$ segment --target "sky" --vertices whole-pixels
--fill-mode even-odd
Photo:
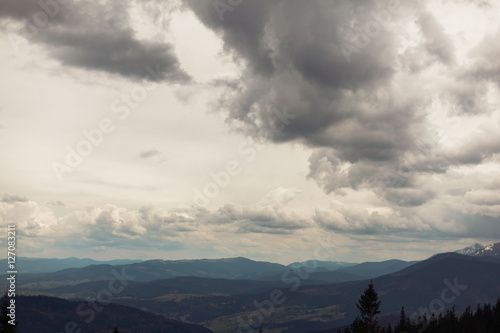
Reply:
[[[31,257],[115,259],[182,259],[242,257],[285,264],[310,259],[356,262],[392,259],[417,260],[477,243],[485,245],[500,240],[500,43],[500,2],[492,0],[379,1],[375,0],[224,0],[25,1],[3,0],[0,4],[0,152],[0,217],[2,234],[6,235],[8,223],[17,225],[17,255]]]

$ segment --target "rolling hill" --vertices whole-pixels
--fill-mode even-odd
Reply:
[[[288,285],[282,281],[269,281],[204,278],[184,276],[171,279],[163,279],[145,282],[140,282],[130,281],[124,290],[120,292],[119,296],[141,299],[150,299],[162,297],[169,295],[212,296],[226,296],[242,294],[268,290],[272,288],[284,288]],[[94,281],[73,285],[68,285],[51,288],[27,290],[23,292],[33,295],[40,294],[65,298],[83,298],[95,296],[98,291],[108,288],[109,280],[102,281]],[[324,281],[310,280],[306,280],[308,285],[327,284]]]
[[[166,318],[162,316],[132,308],[114,304],[96,304],[94,309],[82,302],[73,302],[57,298],[42,296],[17,296],[16,303],[18,308],[17,333],[30,333],[34,332],[41,333],[65,332],[98,333],[112,333],[114,327],[118,327],[121,333],[156,333],[161,332],[184,333],[210,333],[210,330],[201,326],[186,323]]]
[[[366,262],[358,264],[353,266],[347,267],[343,267],[336,270],[338,272],[343,272],[353,274],[357,276],[361,276],[367,279],[376,277],[396,272],[412,265],[419,261],[413,261],[409,262],[400,260],[393,259],[379,262]]]

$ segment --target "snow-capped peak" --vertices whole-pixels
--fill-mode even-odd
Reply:
[[[476,243],[475,244],[464,248],[460,250],[455,251],[455,253],[466,255],[476,255],[474,254],[480,251],[483,250],[484,247],[480,244]]]
[[[455,252],[460,254],[474,256],[500,256],[500,243],[490,244],[486,246],[481,246],[483,245],[477,243],[473,245],[460,250],[456,251]]]

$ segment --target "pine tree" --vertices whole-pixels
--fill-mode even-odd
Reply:
[[[119,333],[118,329],[119,328],[115,327],[113,333]]]
[[[399,324],[394,327],[394,333],[401,333],[405,332],[414,333],[500,333],[500,298],[494,306],[486,302],[483,306],[479,305],[474,313],[469,305],[458,318],[456,315],[454,306],[444,314],[440,313],[437,317],[433,312],[428,320],[425,314],[416,321],[411,322],[407,319],[403,320],[403,310],[400,320],[400,324],[405,323],[407,331],[402,331]],[[392,333],[390,325],[386,331]],[[380,333],[384,333],[384,329],[377,331]],[[369,332],[365,330],[359,332]],[[359,318],[356,319],[361,322]]]
[[[408,329],[406,323],[406,317],[405,313],[404,306],[401,308],[400,317],[399,325],[399,329],[402,333],[402,331],[406,331]]]
[[[381,303],[378,299],[378,295],[374,288],[372,280],[368,287],[360,297],[356,306],[360,311],[360,316],[356,318],[351,326],[351,330],[355,333],[375,333],[379,328],[378,321],[376,315],[380,313],[379,308]]]
[[[493,326],[493,331],[500,332],[500,298],[498,298],[495,306],[494,309],[495,318]]]
[[[351,332],[354,333],[366,333],[368,332],[367,328],[363,322],[359,317],[356,317],[352,324],[351,325]]]

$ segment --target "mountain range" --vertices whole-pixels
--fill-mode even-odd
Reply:
[[[367,279],[394,272],[415,263],[398,260],[391,260],[379,262],[367,262],[359,264],[351,263],[346,263],[340,266],[336,263],[320,262],[314,266],[310,263],[296,263],[286,266],[275,263],[256,261],[241,257],[237,258],[188,260],[152,260],[122,264],[93,264],[83,267],[63,269],[55,272],[22,274],[20,278],[25,287],[29,289],[35,284],[36,288],[61,286],[67,284],[73,284],[110,279],[113,270],[120,271],[125,270],[129,275],[134,276],[134,281],[143,282],[161,279],[170,279],[183,276],[210,278],[243,279],[250,280],[281,280],[284,273],[288,271],[305,270],[312,273],[313,279],[326,282],[338,282]],[[338,267],[336,270],[330,270],[324,267]],[[6,281],[0,281],[0,288],[5,285]],[[35,264],[38,259],[31,259]],[[39,259],[44,263],[44,259]]]
[[[262,322],[266,332],[304,332],[341,326],[350,323],[357,314],[355,303],[370,281],[365,280],[331,283],[316,280],[315,274],[322,274],[326,272],[308,273],[305,269],[295,271],[289,270],[281,280],[274,281],[187,277],[147,281],[131,281],[129,285],[113,298],[113,303],[145,310],[174,319],[205,326],[214,332],[234,332],[238,325],[238,320],[247,320],[260,311],[259,307],[263,306],[270,312],[269,304],[273,290],[279,290],[284,300],[283,304],[272,304],[273,313]],[[408,316],[455,307],[459,312],[466,306],[486,302],[495,302],[500,295],[500,258],[485,256],[467,256],[454,253],[443,253],[414,264],[396,272],[374,278],[373,282],[382,302],[381,309],[383,316],[397,316],[401,306],[405,306]],[[72,299],[87,299],[108,288],[109,280],[104,280],[40,290],[32,292]]]
[[[358,313],[355,304],[371,279],[382,303],[380,321],[397,320],[400,308],[404,305],[409,317],[446,310],[454,306],[459,312],[469,305],[487,302],[495,302],[500,295],[500,256],[494,254],[500,246],[499,242],[489,246],[475,245],[455,252],[438,254],[422,261],[389,260],[356,264],[332,262],[307,262],[284,265],[241,258],[188,260],[151,260],[117,265],[101,264],[77,268],[68,268],[56,272],[19,274],[18,291],[31,301],[35,294],[49,296],[45,311],[59,312],[58,300],[75,301],[92,300],[110,288],[110,284],[116,276],[128,276],[126,286],[113,294],[112,303],[104,306],[114,311],[114,306],[124,306],[135,311],[144,310],[161,317],[202,326],[216,333],[233,332],[242,325],[250,325],[249,319],[261,318],[265,333],[301,333],[316,330],[324,330],[349,324]],[[28,311],[31,324],[35,325],[37,318],[43,321],[43,315]],[[138,332],[131,323],[123,320],[125,332]],[[70,318],[75,313],[74,308],[72,313],[66,312],[61,313],[61,320]],[[95,327],[96,332],[109,332],[103,327]],[[4,288],[6,279],[1,277],[0,283]],[[114,315],[110,315],[106,320],[113,321]],[[153,330],[143,332],[162,332]]]

